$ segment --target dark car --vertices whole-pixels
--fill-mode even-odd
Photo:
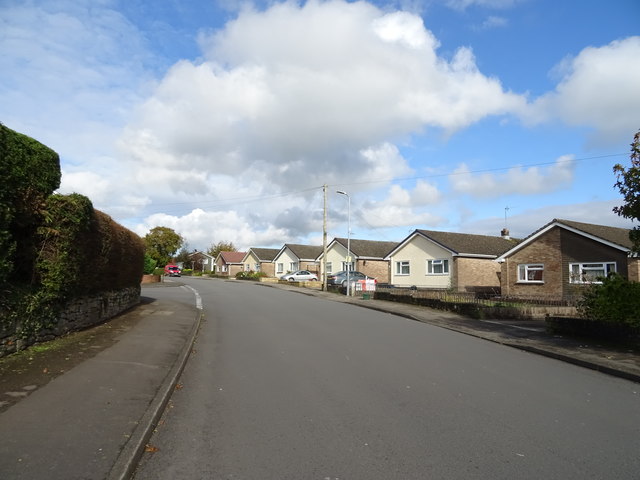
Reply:
[[[345,287],[347,283],[347,271],[341,271],[334,274],[329,274],[327,277],[327,285],[336,285]],[[368,279],[373,281],[373,277],[369,277],[362,273],[357,271],[349,271],[349,281],[354,282]]]
[[[170,276],[177,276],[177,277],[181,276],[181,268],[176,265],[166,265],[165,268],[165,275]]]

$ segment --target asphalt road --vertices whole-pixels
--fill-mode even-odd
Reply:
[[[194,350],[166,412],[136,473],[135,479],[332,479],[639,479],[640,470],[640,391],[638,384],[404,318],[253,283],[181,279],[198,290],[203,300],[205,316]]]

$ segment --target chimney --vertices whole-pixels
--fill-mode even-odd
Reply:
[[[503,228],[501,231],[501,237],[508,240],[510,239],[510,234],[508,229],[507,228]]]

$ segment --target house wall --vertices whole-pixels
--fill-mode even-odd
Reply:
[[[398,286],[414,286],[426,288],[450,288],[452,280],[452,272],[454,268],[453,258],[450,252],[420,236],[415,236],[405,245],[394,253],[390,259],[391,275],[391,284]],[[427,275],[427,267],[426,263],[427,259],[449,259],[449,275]],[[396,275],[396,261],[410,261],[410,275]]]
[[[296,270],[301,268],[300,267],[292,268],[290,264],[294,262],[299,265],[299,260],[293,253],[289,248],[285,248],[283,252],[274,259],[274,264],[281,263],[283,264],[283,271],[281,272],[276,271],[276,276],[280,275],[284,275],[285,273],[289,273]]]
[[[254,254],[255,253],[251,252],[247,254],[243,260],[244,266],[244,271],[257,271],[261,270],[259,265],[257,269],[255,265],[260,263],[258,259]]]
[[[216,259],[215,265],[216,265],[215,272],[217,275],[226,276],[224,275],[229,275],[228,267],[222,259],[221,257]]]
[[[390,283],[389,262],[385,260],[374,260],[366,259],[368,260],[358,259],[355,266],[356,271],[359,271],[370,277],[375,278],[380,283]]]
[[[335,243],[327,251],[327,262],[332,262],[332,267],[330,273],[336,273],[344,270],[343,265],[347,258],[347,249],[340,244]]]
[[[628,280],[636,282],[640,282],[640,258],[629,257],[627,262]]]
[[[502,295],[525,296],[542,296],[556,298],[580,294],[586,285],[569,283],[569,264],[576,262],[608,262],[615,261],[618,273],[626,277],[628,273],[626,253],[564,229],[557,227],[547,232],[530,244],[524,247],[505,260],[501,269]],[[518,264],[535,264],[539,263],[544,264],[543,283],[536,283],[518,282]]]
[[[563,264],[562,262],[563,274],[563,295],[573,295],[578,294],[584,289],[585,285],[575,284],[569,284],[569,263],[580,262],[605,262],[616,261],[617,273],[628,279],[628,274],[627,253],[605,245],[569,231],[561,229]]]
[[[455,266],[453,270],[454,274],[452,283],[458,291],[473,291],[493,289],[498,291],[500,287],[500,278],[498,274],[501,269],[501,265],[492,259],[485,259],[462,257],[455,257],[454,262]]]
[[[562,297],[562,278],[561,237],[559,228],[554,228],[541,236],[535,241],[519,250],[505,260],[501,268],[502,294],[516,296],[537,296]],[[526,283],[518,282],[518,268],[519,264],[544,264],[543,283]]]
[[[275,277],[275,264],[272,262],[263,261],[261,264],[261,271],[265,273],[268,277]]]

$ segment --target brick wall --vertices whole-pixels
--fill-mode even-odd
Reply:
[[[484,259],[460,257],[454,257],[454,263],[452,285],[459,291],[475,291],[480,289],[484,290],[493,289],[498,291],[500,287],[499,273],[501,268],[500,264],[491,259]]]
[[[380,283],[389,283],[390,279],[389,270],[389,262],[382,260],[359,260],[356,261],[355,269],[368,276],[376,279]]]
[[[636,258],[630,257],[627,262],[628,268],[628,279],[631,281],[640,282],[640,258]]]
[[[539,296],[562,297],[562,284],[563,280],[561,250],[561,237],[559,228],[554,228],[543,235],[511,256],[502,264],[501,271],[502,294],[514,296]],[[544,264],[543,283],[518,283],[518,264]]]

